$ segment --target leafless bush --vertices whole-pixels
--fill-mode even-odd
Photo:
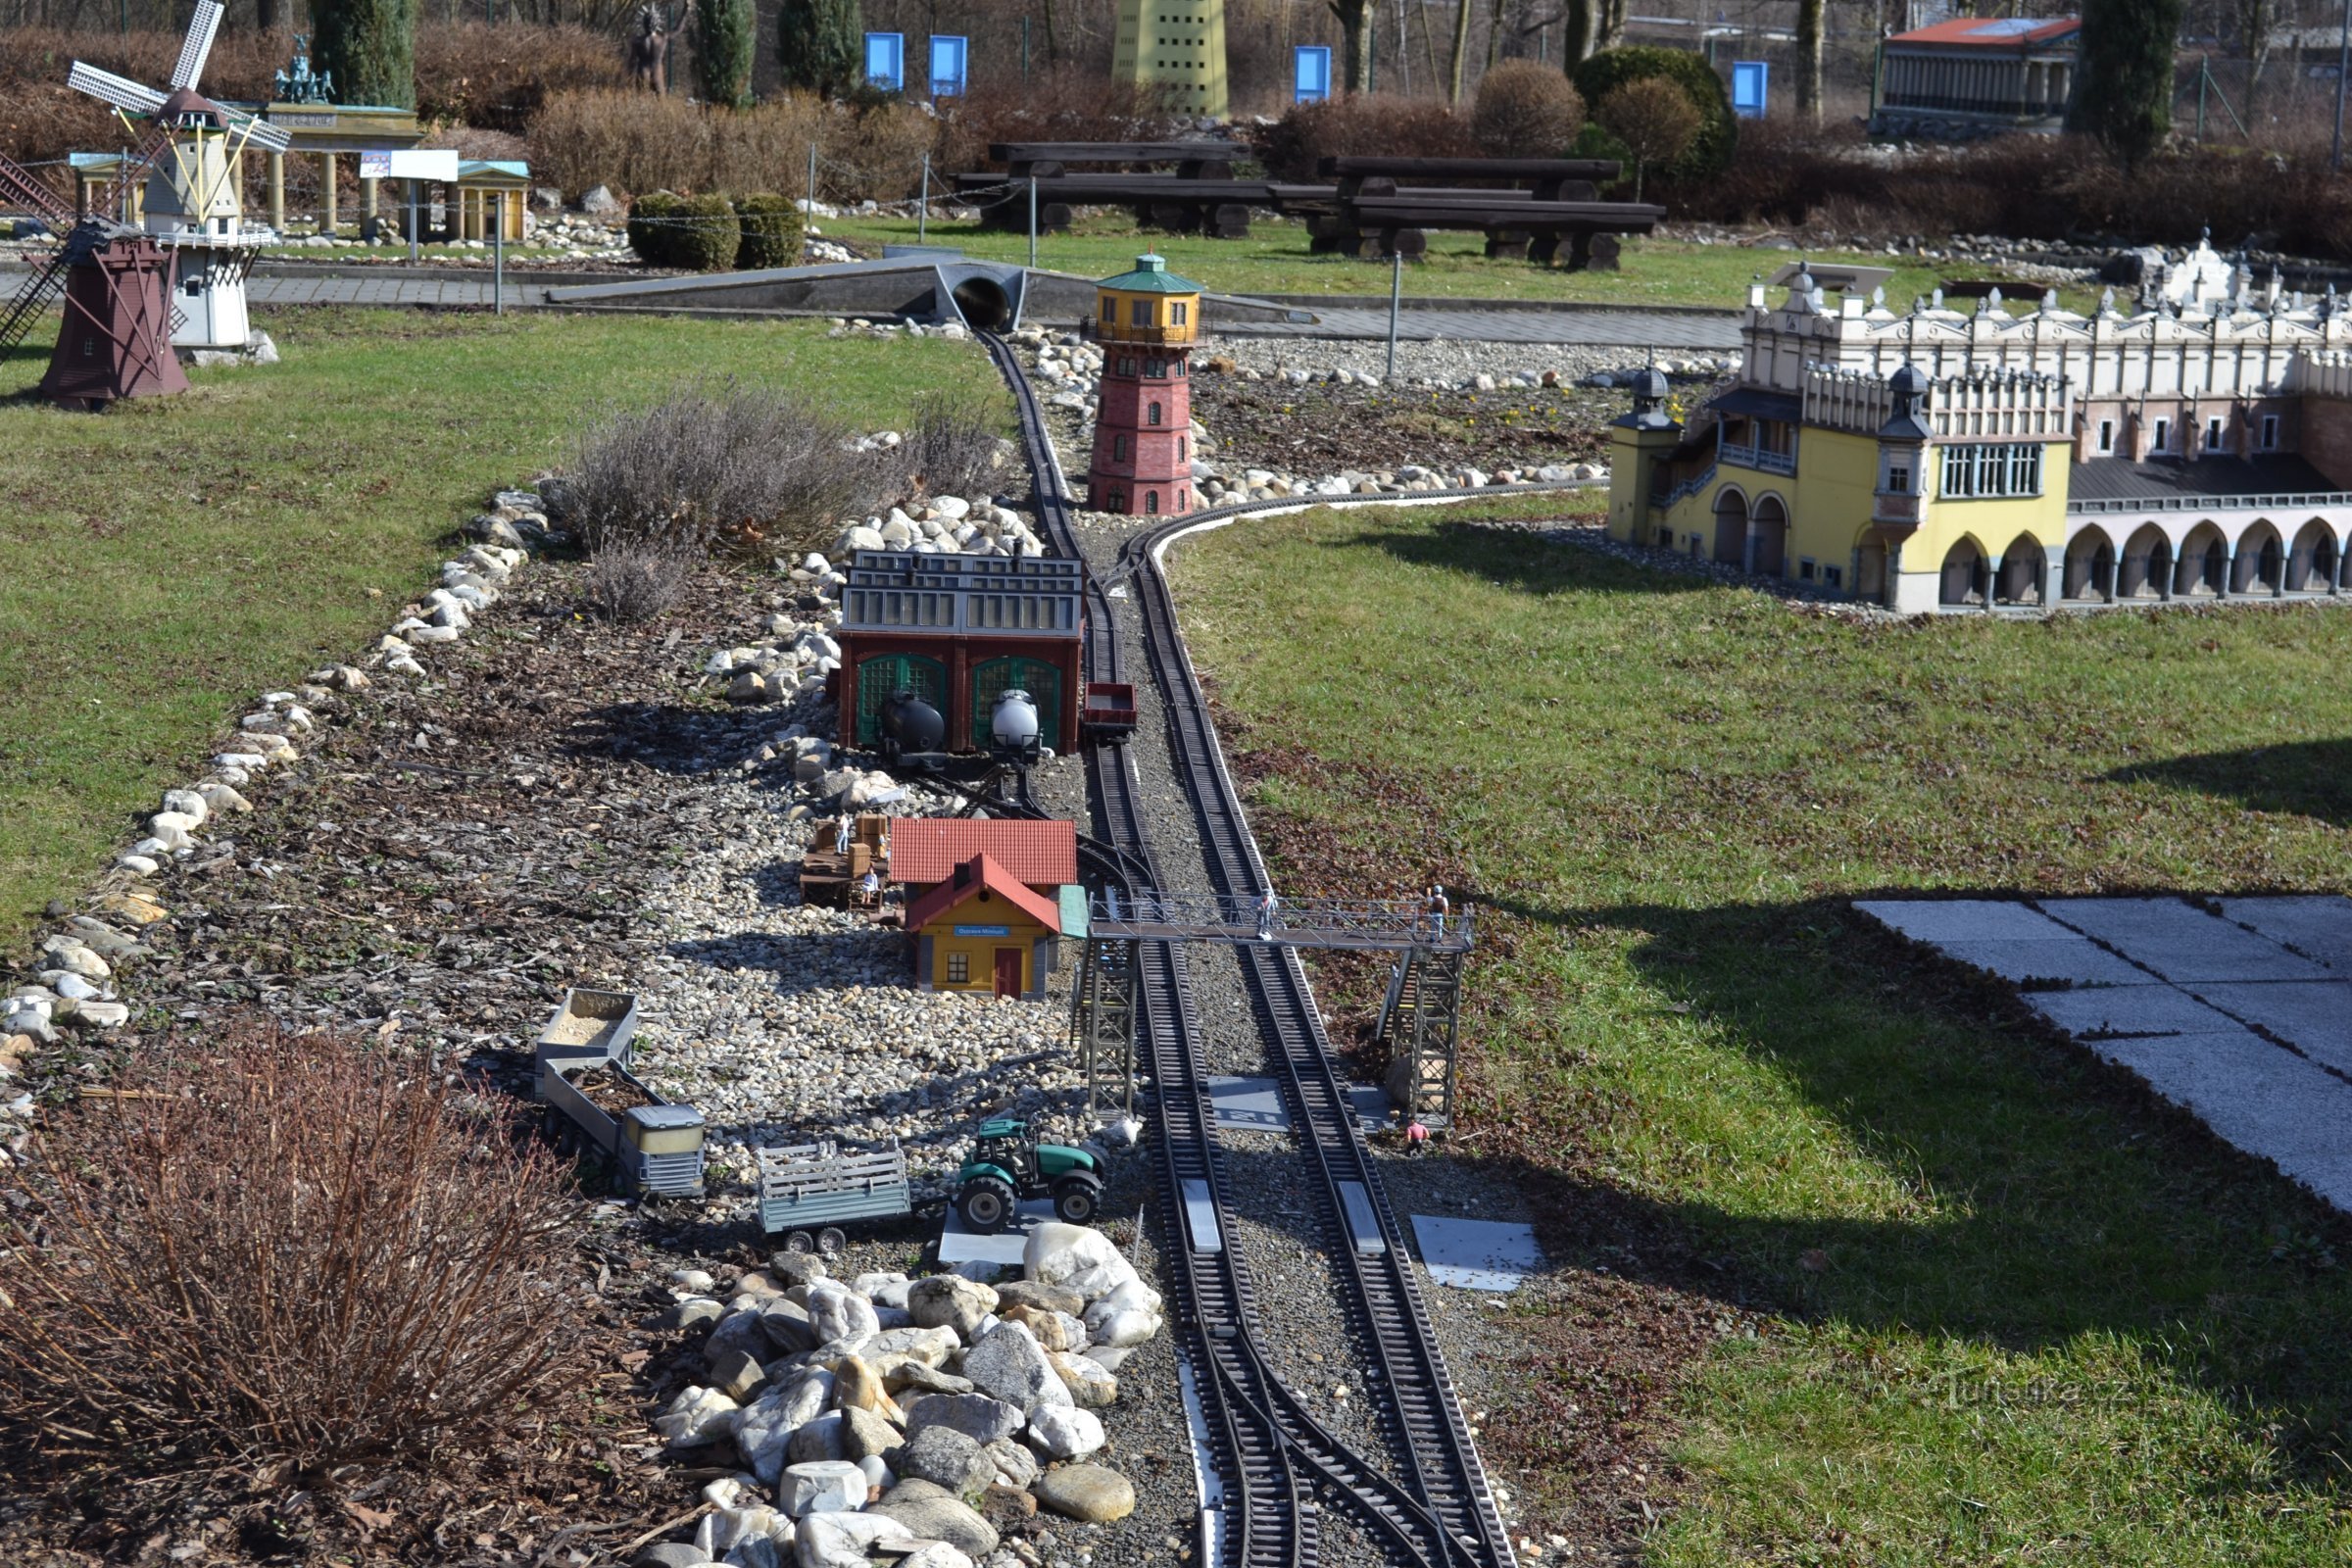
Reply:
[[[613,543],[593,558],[585,573],[585,594],[591,606],[608,619],[625,622],[650,620],[667,610],[684,588],[690,567],[689,560],[674,551],[649,542]]]
[[[1317,165],[1324,156],[1361,156],[1476,157],[1481,152],[1467,122],[1443,101],[1382,94],[1351,94],[1291,108],[1276,123],[1260,130],[1254,140],[1258,156],[1275,178],[1303,181],[1317,179]]]
[[[367,1460],[423,1461],[459,1441],[494,1440],[531,1398],[574,1380],[580,1336],[565,1300],[569,1185],[555,1159],[513,1135],[511,1103],[456,1091],[413,1054],[248,1027],[152,1049],[132,1060],[111,1099],[85,1102],[39,1137],[22,1207],[0,1207],[0,1245],[11,1252],[0,1294],[0,1429],[54,1463],[103,1451],[111,1460],[176,1472],[268,1458],[315,1468]]]
[[[1500,158],[1554,158],[1562,156],[1585,122],[1587,106],[1559,68],[1525,59],[1504,61],[1480,80],[1472,116],[1472,131],[1483,152]]]
[[[565,520],[580,532],[593,557],[628,546],[653,547],[684,559],[705,555],[745,558],[829,547],[841,517],[869,510],[892,475],[887,465],[875,456],[851,450],[844,427],[787,393],[731,384],[685,385],[652,408],[612,417],[585,436],[568,489]]]
[[[999,466],[1000,435],[984,410],[946,399],[931,398],[922,405],[897,452],[908,479],[934,495],[970,496],[985,487]]]
[[[419,24],[416,41],[416,106],[421,117],[519,134],[548,98],[564,92],[622,85],[625,75],[619,42],[610,35],[578,26],[535,25],[508,21],[493,25],[482,22]]]
[[[631,194],[657,191],[740,194],[799,188],[808,150],[825,119],[824,106],[801,94],[780,96],[746,110],[714,108],[677,96],[659,97],[631,90],[597,89],[553,95],[531,120],[529,137],[537,170],[573,197],[600,183]]]

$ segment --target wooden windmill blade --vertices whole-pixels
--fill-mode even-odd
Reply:
[[[26,336],[34,323],[42,318],[51,303],[64,293],[68,255],[62,251],[48,259],[46,265],[33,270],[0,311],[0,352],[13,348]]]
[[[230,110],[225,112],[233,128],[237,131],[243,142],[249,142],[270,152],[282,153],[290,149],[292,138],[290,132],[262,119]]]
[[[215,0],[197,0],[195,13],[170,79],[172,89],[194,89],[212,47],[225,8]]]
[[[61,231],[72,226],[76,218],[73,208],[42,180],[5,156],[0,156],[0,203],[12,203],[24,206],[54,229]]]

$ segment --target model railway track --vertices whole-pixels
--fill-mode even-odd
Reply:
[[[1212,1109],[1195,1049],[1189,975],[1180,944],[1146,943],[1137,954],[1148,1055],[1159,1097],[1161,1147],[1170,1210],[1170,1265],[1188,1355],[1198,1369],[1211,1446],[1228,1490],[1223,1560],[1235,1564],[1315,1561],[1313,1483],[1336,1494],[1401,1560],[1426,1568],[1511,1564],[1511,1550],[1432,1333],[1397,1225],[1335,1069],[1307,981],[1293,952],[1244,951],[1242,967],[1262,1026],[1281,1054],[1330,1231],[1348,1240],[1341,1272],[1357,1332],[1373,1357],[1368,1390],[1405,1479],[1400,1482],[1330,1435],[1263,1360],[1248,1275],[1228,1247],[1197,1247],[1185,1195],[1205,1195],[1222,1232],[1227,1211]],[[1192,514],[1129,542],[1117,576],[1139,582],[1147,651],[1168,710],[1171,751],[1197,808],[1220,892],[1254,897],[1266,881],[1183,645],[1156,553],[1174,534],[1230,516],[1298,506],[1298,501],[1270,501]],[[1156,893],[1160,880],[1123,748],[1098,746],[1089,755],[1089,784],[1104,840],[1082,840],[1082,852],[1099,879],[1133,899]],[[1044,531],[1059,553],[1079,556],[1065,488],[1036,398],[1009,346],[993,334],[981,334],[1014,395]],[[1119,652],[1106,585],[1089,574],[1088,674],[1119,679]],[[1348,1194],[1366,1207],[1382,1248],[1367,1251],[1361,1212],[1350,1222]],[[1571,486],[1523,486],[1419,494],[1426,500]]]

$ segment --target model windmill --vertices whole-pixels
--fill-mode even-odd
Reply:
[[[237,160],[248,142],[281,153],[292,140],[282,129],[204,98],[195,88],[225,9],[214,0],[200,0],[171,77],[171,92],[163,93],[77,61],[70,71],[68,85],[114,107],[125,120],[134,115],[150,120],[166,138],[151,149],[143,202],[143,228],[178,258],[173,343],[178,347],[243,349],[250,334],[244,284],[257,249],[243,229]]]

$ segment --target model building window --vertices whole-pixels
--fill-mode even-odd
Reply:
[[[2170,451],[2171,419],[2159,417],[2154,421],[2151,451],[2160,453]]]
[[[1170,324],[1180,326],[1189,324],[1189,304],[1181,302],[1170,302]]]
[[[1800,559],[1798,573],[1799,579],[1805,581],[1814,581],[1816,576],[1816,564],[1812,559]]]
[[[1149,425],[1157,426],[1162,423],[1162,405],[1156,401],[1148,405],[1148,415],[1147,421]]]
[[[1155,490],[1147,491],[1145,512],[1149,514],[1156,514],[1159,510],[1159,493]]]
[[[1843,568],[1832,565],[1822,567],[1822,580],[1826,586],[1833,588],[1841,587]]]
[[[2275,415],[2267,415],[2262,417],[2261,424],[2260,449],[2266,451],[2276,451],[2278,443],[2278,416]]]
[[[1125,461],[1129,456],[1130,437],[1125,434],[1114,434],[1112,456],[1114,461]]]
[[[1154,378],[1164,378],[1166,374],[1166,366],[1164,361],[1156,359],[1146,361],[1146,374]]]
[[[969,957],[967,954],[956,953],[948,956],[947,968],[947,979],[950,984],[967,984],[970,978]]]
[[[1186,438],[1179,436],[1176,445],[1177,449],[1176,456],[1179,461],[1187,461],[1186,450],[1187,442]]]
[[[1150,325],[1153,323],[1154,316],[1153,305],[1152,301],[1139,299],[1133,302],[1131,314],[1131,323],[1135,325]]]
[[[2206,430],[2205,447],[2208,452],[2217,452],[2222,450],[2224,442],[2222,420],[2218,417],[2209,418]]]
[[[2097,450],[2104,454],[2112,453],[2115,448],[2115,422],[2111,419],[2103,419],[2099,422],[2097,440]]]
[[[1947,500],[2039,495],[2041,448],[2037,443],[1988,443],[1970,446],[1948,446],[1943,449],[1940,492]]]
[[[1889,494],[1908,494],[1911,489],[1911,474],[1909,466],[1903,464],[1890,464],[1886,469],[1885,491]]]
[[[1106,322],[1116,322],[1116,300],[1112,297],[1105,297],[1102,303],[1102,318]]]

